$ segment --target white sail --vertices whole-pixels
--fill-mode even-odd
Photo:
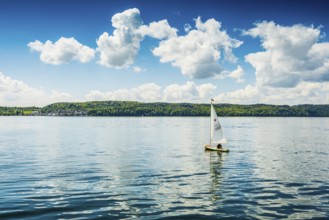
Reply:
[[[226,143],[226,140],[224,136],[222,127],[219,120],[216,112],[214,108],[212,102],[211,105],[211,131],[210,131],[211,136],[210,145],[214,146],[215,145],[219,143],[222,144]]]

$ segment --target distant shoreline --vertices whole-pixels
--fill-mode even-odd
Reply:
[[[130,101],[95,101],[91,102],[79,102],[57,103],[51,104],[44,107],[0,107],[0,116],[83,116],[135,116],[139,117],[146,116],[174,116],[178,117],[205,116],[209,116],[209,104],[175,103],[165,103],[161,102],[155,103],[146,103]],[[216,110],[219,116],[235,116],[258,117],[329,117],[329,105],[315,105],[307,104],[290,106],[286,105],[253,104],[251,105],[229,104],[215,104]]]

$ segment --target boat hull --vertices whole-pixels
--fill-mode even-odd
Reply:
[[[215,148],[208,145],[206,145],[205,148],[205,150],[211,151],[224,152],[229,152],[229,149],[223,148]]]

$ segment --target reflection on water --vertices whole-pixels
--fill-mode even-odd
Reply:
[[[223,163],[223,161],[225,158],[227,154],[228,153],[212,152],[205,152],[209,154],[209,162],[211,182],[211,188],[210,192],[211,194],[211,198],[212,202],[215,202],[220,199],[219,195],[221,188],[221,171]]]
[[[98,219],[139,218],[148,219],[171,218],[197,218],[292,219],[329,218],[329,170],[327,136],[329,129],[329,118],[223,118],[222,122],[228,141],[229,153],[206,152],[203,147],[209,138],[209,118],[135,118],[85,117],[81,118],[47,117],[0,117],[0,212],[0,219]]]

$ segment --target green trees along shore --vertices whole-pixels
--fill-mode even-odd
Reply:
[[[24,116],[209,116],[209,104],[174,103],[146,103],[130,101],[95,101],[91,102],[61,103],[50,104],[44,107],[0,107],[0,115],[5,116],[23,115]],[[298,117],[329,117],[329,105],[297,105],[293,106],[283,105],[274,105],[260,104],[248,105],[226,104],[215,104],[216,112],[221,116],[263,116]]]

